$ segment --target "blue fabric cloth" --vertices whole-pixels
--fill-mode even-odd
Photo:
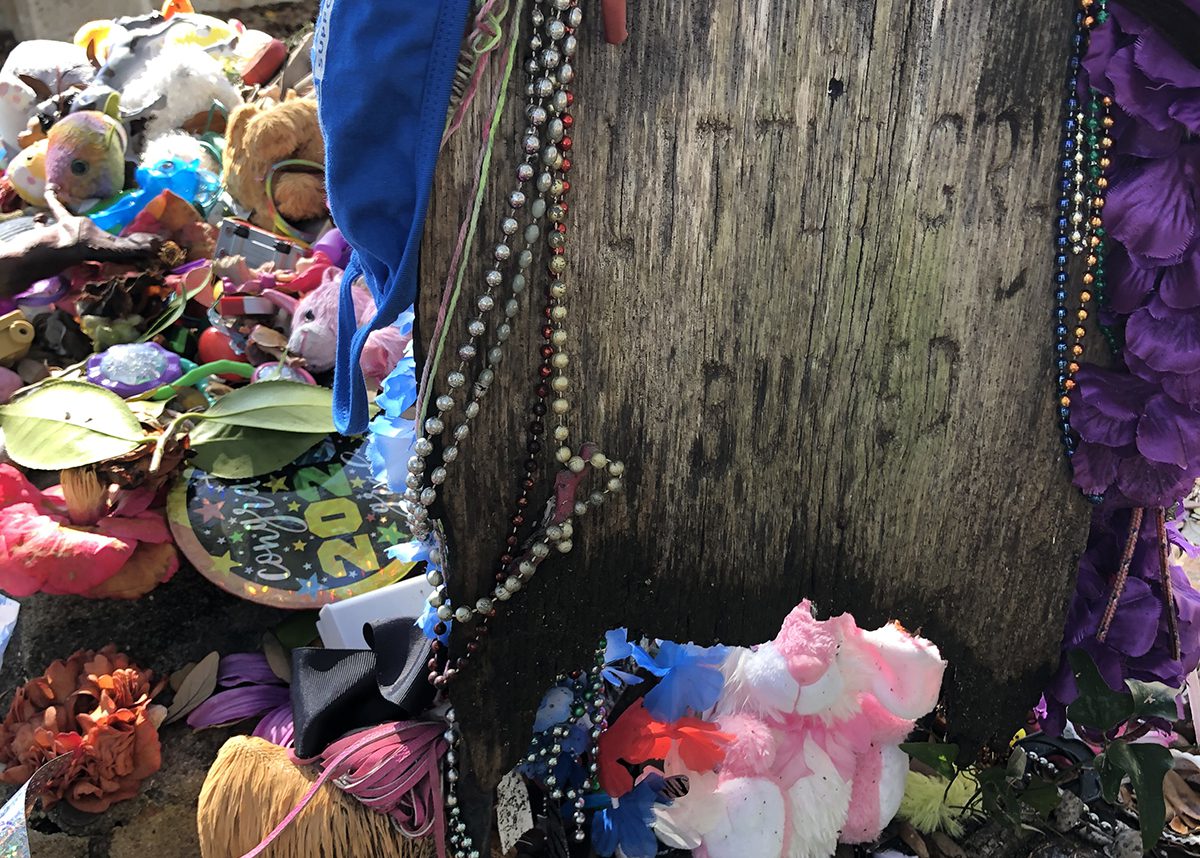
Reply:
[[[323,0],[313,44],[313,69],[318,101],[318,111],[326,147],[326,181],[332,217],[354,251],[342,282],[334,392],[334,415],[337,428],[347,435],[366,431],[368,416],[365,384],[359,362],[368,334],[393,322],[415,299],[418,255],[434,170],[447,113],[455,66],[467,19],[469,0]],[[362,274],[375,299],[378,313],[367,325],[357,331],[350,293],[355,278]]]

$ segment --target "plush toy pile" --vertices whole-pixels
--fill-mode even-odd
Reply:
[[[196,13],[185,0],[150,14],[83,24],[71,42],[35,41],[18,44],[0,70],[0,358],[0,414],[9,462],[0,473],[0,589],[18,597],[37,592],[134,598],[171,576],[179,564],[163,506],[188,459],[213,477],[247,479],[283,468],[314,446],[333,429],[326,412],[335,354],[338,293],[350,251],[329,219],[323,176],[324,152],[311,76],[311,34],[302,33],[287,44],[241,23]],[[391,325],[373,335],[363,355],[364,376],[374,388],[400,360],[410,335]],[[271,385],[275,416],[249,404],[259,383]],[[374,300],[365,288],[354,289],[354,307],[362,318],[374,314]],[[84,411],[93,418],[85,432],[78,425]],[[222,408],[244,416],[217,420]]]

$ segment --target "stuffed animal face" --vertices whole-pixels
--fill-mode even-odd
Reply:
[[[274,165],[284,160],[297,159],[324,163],[325,152],[314,99],[294,99],[275,104],[254,103],[241,106],[231,114],[227,132],[224,183],[235,200],[251,212],[250,220],[256,225],[273,231],[275,226],[264,180]],[[280,214],[292,223],[323,217],[326,212],[326,200],[323,175],[312,172],[278,172],[274,179],[274,202]]]
[[[61,189],[65,202],[78,203],[88,199],[102,199],[113,195],[123,188],[125,175],[125,152],[127,139],[123,126],[108,115],[95,111],[83,111],[63,118],[49,130],[46,160],[46,179]]]

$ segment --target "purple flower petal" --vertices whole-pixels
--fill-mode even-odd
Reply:
[[[1126,328],[1126,343],[1128,351],[1152,369],[1160,372],[1179,373],[1185,374],[1195,372],[1200,365],[1200,310],[1176,311],[1166,319],[1155,318],[1149,307],[1145,307],[1130,315]]]
[[[1147,267],[1176,264],[1182,260],[1196,236],[1197,214],[1193,181],[1187,170],[1187,162],[1193,146],[1170,157],[1146,162],[1110,190],[1105,210],[1105,221],[1112,237],[1124,245],[1135,263]]]
[[[1166,306],[1173,309],[1184,310],[1200,307],[1200,254],[1191,253],[1178,265],[1163,270],[1158,292],[1158,296]]]
[[[1140,453],[1153,462],[1172,464],[1186,470],[1194,470],[1200,463],[1200,415],[1181,405],[1166,395],[1160,394],[1151,398],[1147,404],[1145,413],[1138,425],[1137,436],[1137,448]]]
[[[1153,292],[1158,283],[1161,270],[1157,268],[1143,268],[1134,264],[1122,245],[1115,243],[1106,260],[1109,276],[1108,309],[1122,315],[1128,315],[1143,305]]]
[[[235,653],[221,658],[218,675],[218,685],[225,687],[230,687],[248,684],[258,684],[279,685],[283,684],[271,669],[265,656],[261,653]]]
[[[290,689],[280,685],[260,686],[245,686],[220,692],[212,696],[189,714],[186,722],[194,729],[200,729],[231,725],[279,707],[290,705]]]
[[[261,738],[281,747],[292,747],[294,737],[294,722],[290,702],[286,705],[280,706],[266,713],[256,726],[251,735]]]
[[[1173,465],[1150,462],[1140,458],[1122,460],[1118,468],[1117,484],[1123,495],[1136,505],[1146,507],[1161,507],[1169,505],[1188,492],[1195,480],[1186,471]]]

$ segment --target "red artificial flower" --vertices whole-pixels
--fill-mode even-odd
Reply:
[[[674,745],[688,768],[695,771],[708,771],[720,764],[725,755],[725,745],[733,739],[731,735],[720,732],[716,725],[692,716],[685,716],[669,724],[654,720],[645,708],[643,699],[637,699],[600,737],[597,750],[600,786],[611,797],[618,798],[633,789],[634,779],[625,764],[636,765],[652,760],[665,760]]]
[[[126,492],[119,503],[112,506],[107,489],[86,469],[63,472],[64,485],[40,492],[17,469],[9,465],[0,465],[0,589],[19,598],[36,592],[135,599],[170,577],[178,570],[179,561],[162,511],[148,509],[156,494],[150,487]]]

